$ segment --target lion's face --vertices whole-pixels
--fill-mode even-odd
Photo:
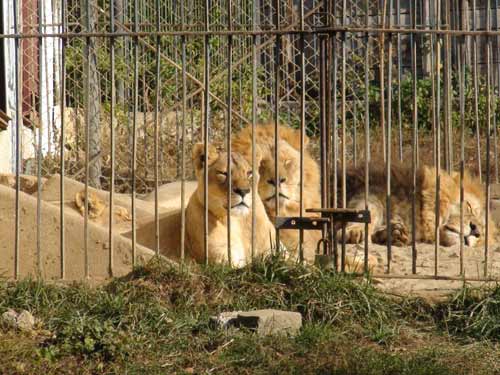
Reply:
[[[472,194],[466,192],[464,197],[463,208],[463,241],[465,246],[472,247],[484,243],[486,222],[485,224],[485,214],[481,200],[476,197]],[[448,220],[440,227],[440,243],[444,246],[451,246],[459,243],[460,239],[460,203],[456,203],[450,209],[450,214]],[[489,228],[492,228],[495,224],[491,223]]]
[[[231,215],[238,216],[245,216],[249,214],[252,206],[252,169],[250,165],[243,156],[238,153],[233,152],[231,155],[231,186],[230,201],[228,201],[229,175],[227,166],[228,158],[228,153],[218,153],[214,147],[209,144],[208,169],[208,208],[211,213],[218,217],[226,217],[228,206],[230,207]],[[203,205],[204,199],[204,149],[203,144],[196,144],[193,150],[193,159],[198,180],[198,196],[199,200]]]
[[[278,181],[276,181],[276,174],[274,154],[274,148],[271,149],[270,155],[266,155],[262,160],[259,170],[261,178],[259,184],[259,193],[266,207],[267,211],[273,214],[276,212],[276,186],[279,185],[279,204],[280,210],[295,210],[299,207],[300,197],[300,153],[285,141],[279,141],[278,167],[279,175]]]

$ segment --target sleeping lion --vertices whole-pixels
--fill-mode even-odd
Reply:
[[[256,221],[255,256],[260,256],[270,253],[274,241],[275,229],[266,214],[264,206],[257,193],[252,206],[252,179],[259,179],[258,174],[252,177],[252,168],[245,158],[237,152],[231,152],[231,197],[228,203],[228,172],[227,168],[228,154],[218,152],[214,146],[209,145],[207,161],[208,171],[208,258],[209,262],[228,262],[227,227],[227,208],[230,203],[231,231],[231,265],[241,267],[249,263],[251,259],[252,233],[252,207],[255,211]],[[191,197],[186,210],[186,244],[188,255],[201,263],[204,259],[204,166],[204,144],[194,144],[192,157],[198,182],[197,188]]]
[[[442,170],[440,180],[440,190],[438,235],[440,246],[453,246],[463,241],[464,245],[472,247],[485,243],[485,200],[483,188],[469,173],[464,173],[463,238],[460,238],[460,175],[456,172],[449,174]],[[396,164],[391,169],[391,202],[390,219],[391,243],[396,246],[410,245],[412,238],[412,187],[413,176],[411,167]],[[415,236],[417,242],[436,243],[435,227],[436,173],[435,168],[423,165],[417,169],[416,180],[416,205]],[[370,240],[375,243],[382,244],[387,243],[386,198],[386,172],[384,163],[370,163],[368,207],[371,214],[371,222],[368,227]],[[364,167],[349,167],[346,172],[347,204],[348,208],[365,209],[364,182]],[[352,223],[346,227],[346,243],[361,243],[364,239],[364,224]],[[496,226],[490,215],[489,222],[489,244],[495,243]]]

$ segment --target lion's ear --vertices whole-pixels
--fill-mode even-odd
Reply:
[[[197,171],[202,170],[205,159],[205,148],[203,143],[196,143],[193,147],[192,153],[192,157],[195,168]],[[208,144],[207,165],[210,166],[219,158],[219,154],[214,145]]]

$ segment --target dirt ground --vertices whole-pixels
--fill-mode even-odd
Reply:
[[[37,190],[36,181],[33,177],[23,176],[21,180],[20,203],[19,276],[37,275],[39,258],[41,262],[42,276],[51,279],[58,279],[61,274],[60,229],[60,177],[55,175],[43,180],[40,211],[41,218],[39,232],[37,228]],[[97,218],[89,219],[87,224],[88,240],[85,239],[85,220],[75,204],[75,195],[84,189],[84,185],[71,179],[65,179],[65,277],[70,280],[84,279],[87,262],[89,278],[104,279],[109,276],[109,192],[89,189],[97,194],[105,206],[103,214]],[[375,282],[388,293],[417,295],[430,298],[438,298],[464,285],[462,280],[439,280],[431,279],[435,274],[435,247],[431,244],[417,244],[417,275],[429,279],[415,279],[412,273],[412,247],[392,247],[391,278],[387,276],[387,247],[371,244],[368,251],[378,259],[378,265],[373,271]],[[9,278],[14,276],[15,256],[15,180],[10,176],[2,176],[0,180],[0,244],[0,274]],[[180,182],[163,185],[159,191],[160,253],[172,259],[179,253],[180,231]],[[132,268],[132,246],[131,196],[124,194],[115,194],[113,237],[113,275],[119,276],[128,273]],[[154,256],[156,249],[155,234],[154,193],[136,200],[136,263],[144,262]],[[438,247],[437,275],[447,277],[460,278],[460,253],[457,247]],[[484,277],[484,247],[474,248],[464,247],[463,261],[466,278],[478,279]],[[488,251],[488,277],[500,279],[500,244],[492,244]],[[496,221],[500,223],[500,189],[495,185],[492,189],[492,213]],[[348,245],[347,254],[362,256],[365,247]],[[196,185],[193,181],[186,184],[186,203]],[[87,244],[87,259],[85,255],[85,240]]]

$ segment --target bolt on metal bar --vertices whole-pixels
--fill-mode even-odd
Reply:
[[[16,109],[16,120],[15,143],[16,150],[15,173],[16,186],[15,191],[15,232],[14,255],[14,278],[18,279],[20,275],[20,192],[20,179],[21,157],[21,142],[20,138],[22,126],[22,103],[20,86],[21,88],[20,59],[20,40],[15,38],[14,42],[15,56],[15,68],[14,66],[16,85],[15,83]],[[13,22],[15,32],[18,32],[19,25],[18,18],[20,14],[19,3],[17,0],[13,0],[14,16]]]
[[[412,135],[412,219],[412,274],[416,274],[417,249],[416,244],[416,209],[417,187],[417,168],[418,158],[417,151],[418,129],[418,103],[417,78],[418,80],[417,71],[417,40],[416,35],[412,34],[410,39],[411,47],[411,58],[412,80],[413,107],[412,116],[412,124],[413,128]],[[416,3],[412,8],[412,2],[410,2],[410,10],[413,27],[415,27],[417,20],[417,8]]]
[[[36,242],[37,264],[37,271],[38,277],[42,277],[42,259],[41,246],[42,204],[41,198],[42,192],[41,193],[42,183],[42,137],[43,133],[45,116],[43,116],[43,100],[40,99],[38,104],[39,118],[39,125],[37,130],[38,140],[36,145],[37,153],[37,199],[36,222]],[[42,72],[44,64],[44,59],[43,38],[39,37],[38,40],[38,80],[39,78],[38,88],[40,96],[43,95],[44,85],[43,87],[44,76]],[[44,16],[43,9],[43,5],[41,0],[38,0],[37,4],[38,12],[38,30],[41,35],[42,32],[42,25]]]
[[[204,190],[204,261],[207,266],[209,259],[208,246],[209,248],[208,239],[208,233],[209,229],[208,224],[208,155],[209,127],[210,97],[210,36],[207,34],[204,39],[204,69],[205,83],[204,106],[203,136],[204,148],[203,178]],[[210,0],[205,0],[205,30],[209,31],[209,16]]]
[[[160,119],[159,114],[160,110],[161,90],[161,58],[160,54],[156,54],[156,87],[154,117],[154,164],[154,187],[155,191],[154,196],[155,235],[155,250],[156,256],[160,256],[160,234],[159,211],[159,138],[160,134],[159,130],[160,126]],[[156,22],[156,27],[157,31],[161,31],[160,16],[160,0],[155,0]],[[156,48],[159,52],[161,48],[161,37],[157,35],[156,42]],[[146,117],[146,110],[144,110],[144,120]],[[182,145],[186,141],[182,138]]]
[[[115,179],[115,164],[116,160],[115,151],[115,127],[116,91],[116,77],[115,42],[116,42],[115,38],[110,38],[110,66],[111,92],[110,115],[110,161],[111,169],[109,193],[109,225],[108,240],[109,244],[108,263],[108,271],[110,276],[114,276],[114,201]],[[110,31],[115,32],[115,18],[116,18],[114,1],[110,0],[109,6],[110,8]]]
[[[232,150],[231,148],[232,126],[232,102],[233,98],[232,85],[232,81],[233,77],[232,72],[233,67],[232,63],[233,45],[233,36],[228,34],[227,43],[228,62],[227,75],[227,109],[226,144],[228,156],[227,161],[227,183],[228,187],[227,196],[227,250],[228,264],[232,265],[231,242],[231,209],[232,181],[231,164],[232,158],[231,154]],[[228,0],[227,8],[228,16],[228,26],[229,30],[233,30],[232,17],[232,1]]]

